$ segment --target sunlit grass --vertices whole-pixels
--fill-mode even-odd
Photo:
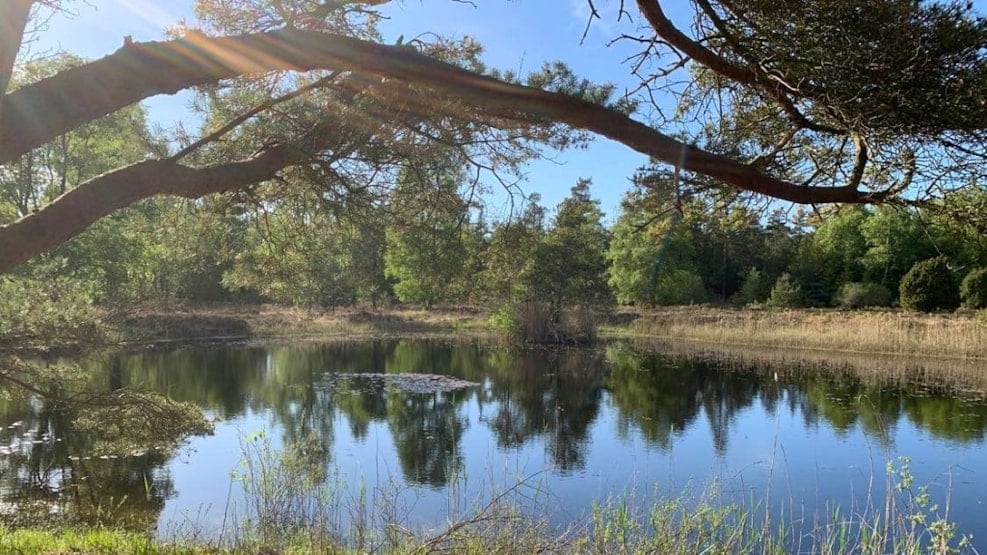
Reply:
[[[198,553],[190,550],[178,551],[162,544],[157,544],[145,535],[124,531],[98,528],[34,529],[10,529],[0,526],[0,553],[15,553],[27,555],[40,554],[82,553],[91,554],[144,553],[150,554],[163,553]]]
[[[682,307],[643,312],[630,328],[610,328],[611,333],[631,333],[644,336],[700,341],[732,345],[773,346],[795,349],[815,349],[862,353],[874,353],[963,358],[987,358],[987,321],[975,313],[942,315],[928,315],[899,311],[874,311],[799,310],[779,311],[757,310],[736,310],[700,307]]]

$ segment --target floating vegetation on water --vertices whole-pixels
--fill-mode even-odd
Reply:
[[[351,380],[361,381],[371,386],[382,386],[388,384],[392,385],[398,389],[409,393],[424,394],[454,391],[478,386],[481,384],[448,376],[432,374],[402,373],[395,374],[379,373],[325,373],[325,382],[330,388],[338,390],[342,387],[348,387]]]

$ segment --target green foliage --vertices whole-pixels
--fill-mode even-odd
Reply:
[[[965,276],[960,285],[960,297],[965,308],[978,309],[987,308],[987,268],[978,268],[973,270]]]
[[[767,289],[768,283],[763,274],[758,268],[751,268],[746,275],[740,289],[732,299],[735,304],[742,305],[746,305],[763,301],[771,292]]]
[[[548,303],[557,322],[563,305],[605,306],[612,302],[612,295],[607,282],[607,267],[605,258],[608,236],[601,223],[602,213],[599,208],[599,202],[589,197],[589,180],[581,180],[572,188],[570,196],[560,203],[552,227],[532,252],[532,263],[521,277],[525,285],[527,299]]]
[[[882,206],[874,211],[860,226],[860,232],[868,247],[861,260],[866,280],[883,284],[891,290],[896,291],[904,274],[918,261],[935,256],[935,247],[916,212],[889,206]]]
[[[493,311],[489,318],[489,322],[492,328],[500,332],[509,337],[520,337],[520,321],[518,317],[518,303],[511,303],[507,304],[503,304]]]
[[[606,247],[607,234],[601,223],[602,213],[599,209],[599,202],[589,197],[589,181],[582,180],[573,187],[570,195],[559,205],[552,227],[538,244],[533,253],[533,260],[528,272],[523,277],[528,286],[527,294],[528,298],[546,301],[556,310],[567,302],[578,302],[592,305],[602,303],[608,298],[609,292],[607,285],[604,251]]]
[[[494,319],[497,325],[525,341],[538,342],[583,342],[595,336],[596,310],[610,305],[614,301],[607,282],[607,265],[605,257],[608,239],[598,202],[589,196],[589,181],[581,180],[572,188],[571,195],[560,203],[552,226],[546,232],[541,228],[542,210],[535,204],[531,204],[520,221],[496,226],[488,250],[484,253],[487,302],[498,306]]]
[[[843,284],[838,291],[834,299],[837,305],[844,308],[885,307],[889,306],[892,302],[893,296],[890,290],[882,285],[868,282],[853,282]]]
[[[46,348],[75,347],[83,343],[99,342],[105,339],[101,323],[101,313],[93,304],[91,292],[86,284],[63,274],[64,260],[53,259],[32,264],[25,275],[0,276],[0,348]]]
[[[328,534],[331,515],[327,509],[336,503],[326,470],[324,446],[318,441],[309,436],[299,438],[277,451],[265,433],[261,431],[247,436],[241,447],[243,456],[237,469],[233,473],[233,479],[242,485],[248,513],[245,529],[249,540],[264,545],[285,545],[299,532],[312,532],[319,529]]]
[[[708,301],[708,296],[701,276],[694,272],[683,269],[670,269],[659,274],[656,286],[654,303],[658,305],[681,305],[698,304]]]
[[[920,213],[925,221],[929,222],[927,226],[935,242],[943,253],[948,253],[950,259],[958,266],[974,268],[987,267],[987,228],[983,214],[987,213],[987,191],[982,186],[955,191],[947,195],[943,200]],[[930,253],[926,258],[933,257],[935,253]]]
[[[457,282],[466,278],[473,255],[470,250],[478,246],[472,240],[467,203],[460,194],[459,187],[466,179],[451,153],[437,153],[435,159],[419,160],[403,169],[390,200],[394,216],[386,232],[385,275],[394,281],[393,289],[396,296],[402,302],[421,303],[428,307],[439,301],[460,301],[466,298],[468,288]]]
[[[294,305],[317,305],[325,307],[354,304],[358,300],[368,300],[375,303],[388,293],[383,275],[384,226],[343,220],[322,212],[308,213],[287,206],[255,220],[247,230],[245,244],[235,256],[233,266],[223,274],[222,284],[231,290],[248,290],[279,303]]]
[[[782,213],[772,214],[766,226],[761,224],[761,214],[744,206],[724,207],[716,200],[697,193],[684,192],[672,183],[673,177],[660,169],[648,166],[635,174],[635,187],[622,201],[622,211],[613,229],[613,237],[607,257],[610,264],[610,282],[620,302],[644,304],[681,304],[729,299],[738,293],[750,268],[757,267],[762,276],[763,289],[751,295],[762,300],[778,276],[790,266],[798,241],[798,233],[787,226]],[[696,286],[693,276],[698,276],[701,282]]]
[[[0,211],[0,224],[38,209],[55,198],[91,178],[115,168],[141,160],[164,151],[163,142],[151,138],[143,108],[139,105],[134,105],[76,128],[52,141],[25,154],[13,162],[0,166],[0,206],[5,205],[5,209]],[[82,59],[72,55],[62,53],[54,56],[42,58],[19,67],[14,81],[32,82],[84,63]]]
[[[767,301],[768,306],[774,308],[795,308],[805,306],[805,300],[802,294],[801,288],[790,274],[786,273],[779,277],[772,288]]]
[[[946,259],[941,256],[916,263],[902,279],[900,287],[900,303],[903,308],[925,312],[931,312],[943,310],[952,310],[960,306],[960,298],[953,274],[949,268]]]
[[[92,395],[88,405],[81,405],[73,419],[75,428],[79,433],[90,434],[95,440],[92,447],[93,453],[99,455],[123,455],[142,454],[153,448],[169,453],[190,436],[212,434],[212,424],[207,421],[202,411],[195,404],[187,402],[176,402],[161,394],[137,392],[119,389],[104,395]]]
[[[826,215],[814,233],[803,238],[790,270],[794,277],[803,287],[803,295],[807,303],[815,305],[830,305],[834,295],[842,283],[863,281],[864,268],[861,262],[867,249],[867,243],[860,229],[870,216],[867,209],[859,207],[846,207]]]
[[[937,137],[951,130],[981,129],[984,121],[978,106],[983,97],[983,75],[987,64],[980,49],[987,39],[987,22],[975,13],[971,2],[917,2],[913,0],[804,2],[793,5],[766,0],[746,0],[740,3],[721,2],[731,9],[717,12],[719,33],[729,35],[725,57],[768,62],[765,68],[787,83],[813,83],[802,100],[827,106],[825,111],[817,106],[812,115],[860,131]],[[877,72],[874,68],[897,68],[895,74]]]
[[[633,209],[626,205],[612,230],[612,238],[606,256],[609,267],[609,284],[613,291],[617,301],[622,304],[649,304],[653,302],[651,291],[651,282],[654,266],[661,252],[660,241],[656,239],[649,228],[641,229],[637,221],[637,215]]]
[[[518,276],[530,275],[534,252],[544,237],[544,209],[538,205],[536,197],[530,201],[519,219],[495,224],[482,256],[483,269],[479,277],[482,299],[485,304],[496,307],[496,312],[500,313],[505,307],[505,303],[510,304],[520,302],[527,294],[527,283]]]

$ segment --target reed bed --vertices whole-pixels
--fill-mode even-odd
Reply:
[[[778,347],[787,349],[836,351],[852,353],[899,355],[987,360],[987,318],[981,313],[970,313],[943,315],[926,315],[901,311],[790,310],[784,311],[752,310],[737,310],[703,307],[681,307],[644,312],[633,322],[632,333],[638,336],[699,341],[738,346]]]

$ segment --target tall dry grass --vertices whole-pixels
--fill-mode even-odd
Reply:
[[[789,310],[785,311],[737,310],[702,307],[682,307],[651,311],[640,314],[633,326],[631,333],[642,336],[703,341],[727,345],[775,347],[806,350],[811,349],[859,353],[978,359],[987,359],[987,318],[975,314],[927,315],[898,311]]]

